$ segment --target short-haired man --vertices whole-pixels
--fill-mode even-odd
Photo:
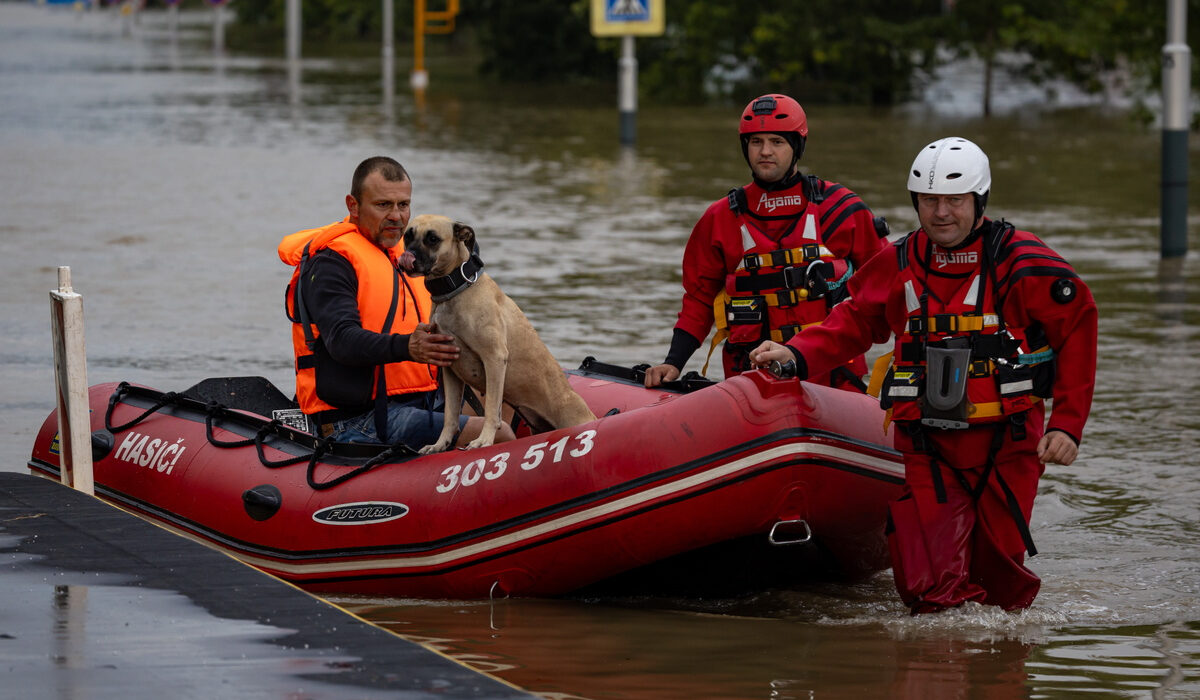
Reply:
[[[795,99],[781,94],[766,94],[751,101],[742,112],[738,130],[742,153],[751,170],[753,181],[710,205],[695,225],[684,252],[682,265],[684,296],[665,362],[646,371],[645,385],[651,387],[678,378],[684,365],[716,324],[709,354],[723,340],[723,371],[726,378],[750,369],[749,351],[765,340],[785,341],[803,327],[820,322],[844,295],[846,279],[882,248],[887,225],[878,222],[858,196],[843,185],[800,173],[798,166],[808,135],[807,115]],[[865,358],[852,358],[809,381],[858,390],[864,390]]]
[[[412,181],[400,162],[378,155],[363,161],[355,170],[345,203],[349,214],[341,221],[320,228],[301,231],[284,238],[279,246],[280,260],[295,267],[287,295],[287,312],[291,321],[297,383],[296,397],[302,411],[318,426],[320,434],[342,442],[402,443],[416,448],[436,441],[442,429],[443,415],[438,404],[437,367],[449,366],[460,354],[451,336],[439,333],[429,325],[432,301],[423,284],[412,282],[397,266],[402,238],[411,214]],[[483,418],[463,416],[455,445],[464,445],[480,433]],[[512,429],[502,424],[497,441],[512,439]]]
[[[1097,308],[1090,291],[1067,262],[1033,234],[984,216],[992,182],[988,158],[975,143],[954,136],[930,143],[918,153],[909,171],[908,184],[921,226],[875,257],[850,281],[850,298],[835,308],[825,322],[802,332],[783,345],[767,342],[751,353],[756,367],[795,359],[799,377],[822,371],[848,357],[895,337],[893,353],[877,363],[872,383],[896,431],[895,445],[905,459],[905,493],[890,506],[889,540],[897,590],[914,614],[941,610],[971,601],[1011,610],[1030,606],[1041,582],[1024,564],[1024,554],[1036,554],[1028,526],[1038,483],[1046,463],[1071,464],[1076,457],[1093,395],[1097,350]],[[1047,424],[1043,399],[1054,399]]]

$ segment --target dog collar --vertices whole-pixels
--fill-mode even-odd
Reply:
[[[461,264],[459,268],[448,275],[435,278],[426,277],[424,283],[427,290],[430,294],[433,302],[443,302],[452,298],[466,289],[477,281],[484,264],[479,255],[477,246],[467,261]]]

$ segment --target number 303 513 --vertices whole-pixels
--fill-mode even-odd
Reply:
[[[589,429],[578,434],[565,436],[554,442],[539,442],[529,446],[518,466],[521,470],[531,471],[547,464],[557,464],[565,459],[583,457],[593,450],[596,431]],[[509,462],[512,456],[510,452],[501,452],[489,458],[480,458],[463,465],[453,465],[443,470],[435,491],[442,493],[447,493],[459,487],[471,487],[483,480],[493,481],[504,475],[509,469]]]

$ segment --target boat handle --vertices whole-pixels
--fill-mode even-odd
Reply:
[[[770,544],[780,546],[785,545],[800,544],[808,542],[812,539],[812,532],[810,527],[806,520],[800,519],[778,521],[773,525],[768,535],[768,540]],[[797,525],[802,526],[803,536],[798,538],[794,536],[798,533],[791,532],[790,526]]]

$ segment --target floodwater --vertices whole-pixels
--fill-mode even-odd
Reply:
[[[586,356],[626,365],[662,359],[678,305],[680,255],[690,227],[705,205],[748,177],[732,132],[736,107],[665,109],[642,97],[636,148],[618,146],[615,89],[489,85],[455,60],[430,60],[431,86],[424,96],[407,90],[407,60],[399,60],[395,87],[384,86],[379,59],[309,59],[292,66],[278,56],[214,51],[208,10],[184,14],[176,32],[161,12],[128,24],[114,10],[93,14],[0,2],[0,324],[0,469],[23,471],[36,430],[54,407],[48,300],[59,266],[70,266],[74,288],[85,297],[89,382],[132,381],[178,391],[207,376],[263,375],[291,393],[290,342],[281,302],[288,272],[274,252],[282,235],[340,219],[351,170],[364,157],[380,153],[398,157],[414,175],[414,212],[446,214],[475,225],[491,274],[521,304],[560,363],[574,367]],[[989,211],[1037,233],[1074,263],[1094,291],[1101,309],[1100,367],[1094,409],[1076,465],[1049,467],[1032,518],[1042,592],[1031,610],[1015,615],[974,607],[912,620],[895,597],[888,571],[856,584],[817,582],[729,599],[627,598],[464,602],[340,600],[357,613],[512,683],[553,698],[933,698],[1200,697],[1200,456],[1200,272],[1195,251],[1178,266],[1159,265],[1159,134],[1095,103],[1043,110],[1025,100],[989,121],[977,120],[958,103],[881,111],[811,105],[807,163],[814,173],[849,184],[900,233],[916,223],[903,184],[912,153],[934,138],[955,133],[978,141],[991,155],[995,182]],[[976,86],[941,86],[932,95],[969,94]],[[1192,138],[1191,173],[1200,175],[1200,144]],[[1200,248],[1193,206],[1188,246]]]

